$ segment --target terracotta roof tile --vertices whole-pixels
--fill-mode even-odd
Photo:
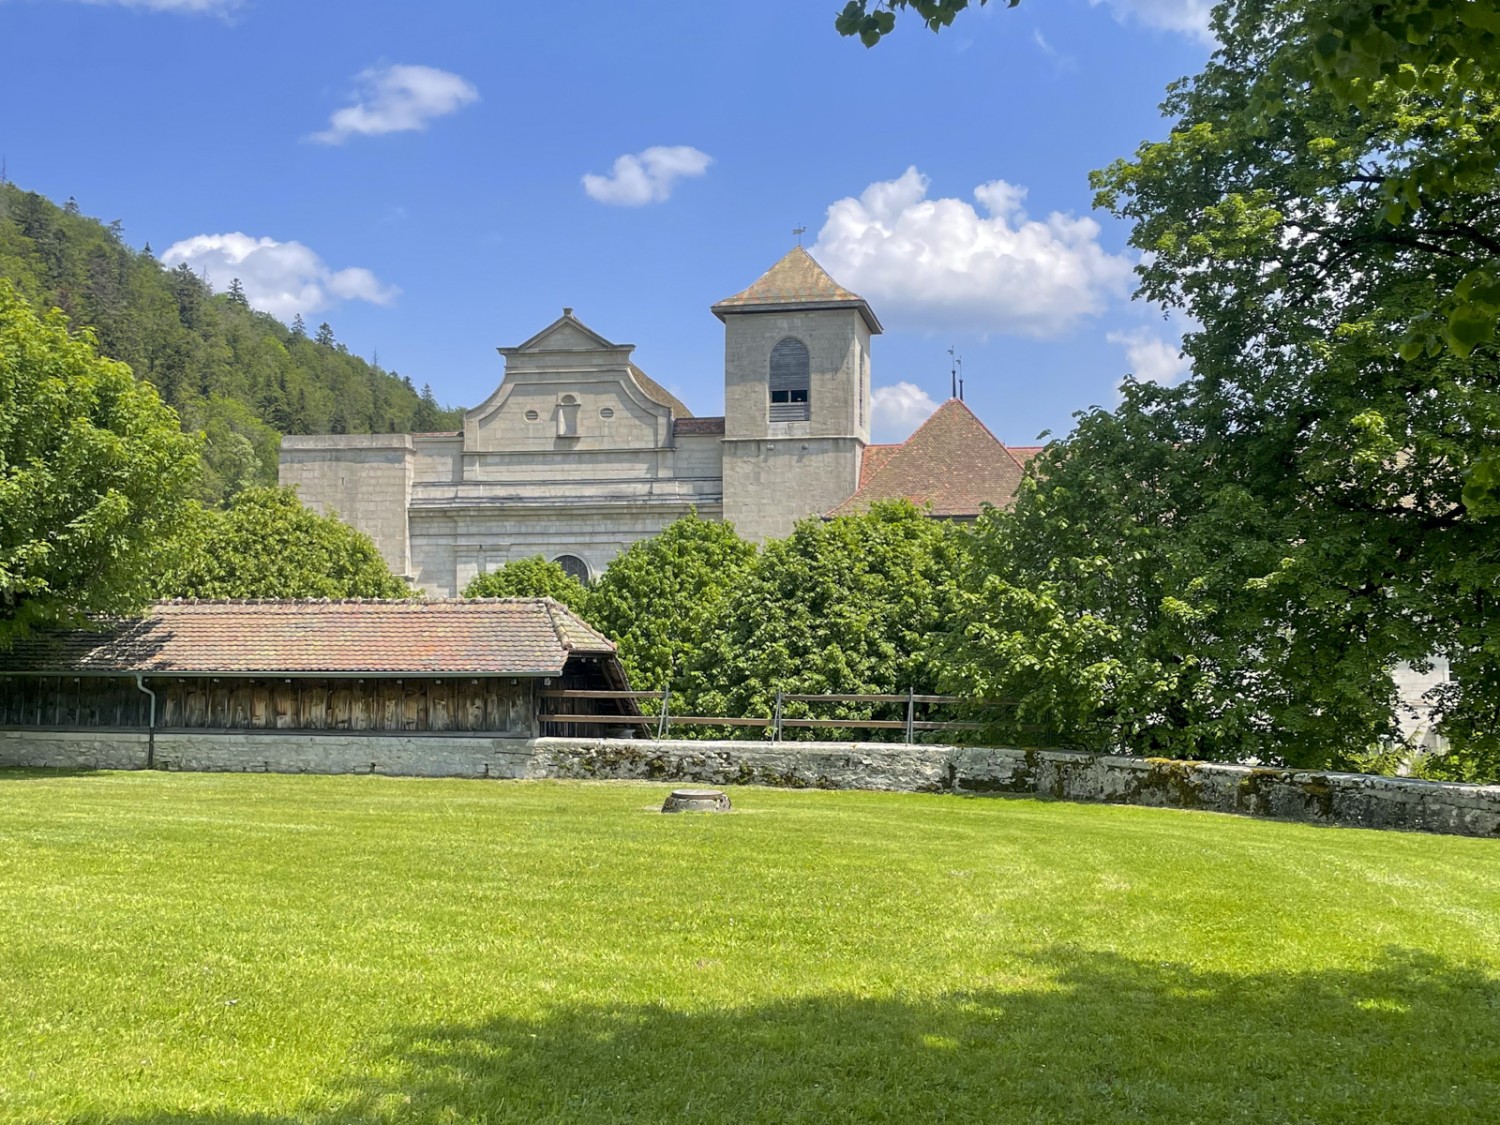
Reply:
[[[264,600],[159,602],[141,618],[100,620],[97,629],[32,635],[0,655],[0,671],[130,673],[263,674],[267,673],[559,675],[571,654],[613,655],[614,645],[553,599],[501,598],[388,601]]]
[[[1007,447],[1010,452],[1023,466],[1033,458],[1043,452],[1046,447],[1041,445],[1020,446],[1012,445]]]
[[[901,448],[901,444],[872,444],[865,447],[861,463],[859,487],[863,487],[876,471],[885,465],[896,452]]]
[[[920,506],[929,505],[932,516],[977,517],[986,503],[1003,508],[1012,502],[1022,475],[1021,464],[962,401],[950,398],[906,442],[890,451],[868,474],[862,471],[860,487],[851,497],[826,514],[835,516],[859,513],[877,501],[905,498]]]
[[[740,312],[792,307],[824,307],[847,304],[858,309],[867,321],[872,332],[881,332],[881,326],[864,299],[842,287],[799,245],[792,249],[748,288],[713,305],[711,310],[722,319],[724,312]]]

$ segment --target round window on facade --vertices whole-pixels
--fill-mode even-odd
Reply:
[[[608,420],[613,418],[615,413],[612,407],[604,406],[599,411],[599,416],[601,419]]]
[[[540,419],[540,415],[538,411],[534,409],[530,409],[525,412],[524,418],[529,422],[538,422]]]
[[[562,555],[553,560],[563,569],[566,574],[587,585],[591,579],[589,567],[582,559],[573,555]]]

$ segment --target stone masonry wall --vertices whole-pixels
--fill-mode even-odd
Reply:
[[[1326,772],[1267,769],[1234,765],[1101,756],[1075,752],[905,746],[892,744],[712,742],[543,738],[532,740],[483,736],[310,734],[266,731],[239,733],[157,733],[156,768],[213,771],[356,773],[442,777],[614,779],[947,793],[966,795],[1032,795],[1067,800],[1195,809],[1345,826],[1403,829],[1500,838],[1500,786],[1475,786]],[[0,766],[138,770],[146,764],[147,740],[145,734],[0,730]]]

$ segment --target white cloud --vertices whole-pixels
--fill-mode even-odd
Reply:
[[[899,442],[904,440],[937,409],[938,404],[921,388],[909,382],[901,381],[892,386],[877,387],[872,390],[872,408],[871,412],[872,438],[881,442]]]
[[[592,198],[602,203],[625,206],[638,206],[667,200],[679,179],[703,175],[713,158],[692,146],[652,146],[637,154],[627,154],[616,158],[610,175],[586,174],[581,178],[585,192]]]
[[[338,145],[353,135],[375,136],[396,132],[425,130],[430,120],[450,114],[479,99],[477,88],[457,74],[426,66],[389,65],[365,70],[356,77],[355,103],[335,111],[330,117],[328,129],[312,135],[311,140]]]
[[[206,275],[218,291],[226,290],[233,278],[239,278],[250,306],[286,320],[295,313],[312,314],[343,300],[363,300],[384,306],[394,300],[401,290],[381,282],[370,270],[358,267],[332,271],[315,252],[300,242],[258,238],[238,233],[200,235],[176,242],[161,255],[162,264],[170,267],[185,262],[196,272]]]
[[[1208,46],[1215,42],[1210,26],[1210,15],[1214,5],[1213,0],[1090,0],[1091,6],[1107,5],[1119,22],[1134,21],[1148,27],[1184,34]]]
[[[870,299],[881,313],[907,326],[997,332],[1043,338],[1062,335],[1081,317],[1101,311],[1108,296],[1125,294],[1131,275],[1131,260],[1105,252],[1098,243],[1099,226],[1094,220],[1053,212],[1043,221],[1028,219],[1021,206],[1027,190],[999,179],[979,186],[972,193],[986,214],[960,198],[927,199],[928,178],[912,166],[898,179],[873,183],[858,197],[835,201],[810,253],[842,284]]]
[[[1139,380],[1171,385],[1185,377],[1190,369],[1190,360],[1180,351],[1180,343],[1173,343],[1146,328],[1137,328],[1127,331],[1112,331],[1107,334],[1106,341],[1124,347],[1130,372]]]

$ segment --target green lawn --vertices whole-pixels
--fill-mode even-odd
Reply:
[[[741,789],[732,815],[659,816],[666,786],[265,776],[0,773],[0,1122],[19,1122],[672,1121],[1493,1122],[1500,1118],[1500,842],[1286,825],[1195,813],[996,799]]]

